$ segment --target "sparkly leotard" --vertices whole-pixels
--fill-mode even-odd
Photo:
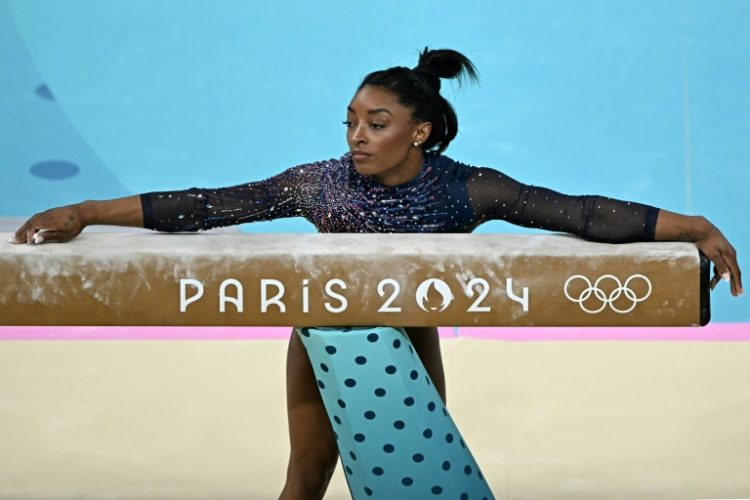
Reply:
[[[652,241],[659,208],[600,196],[569,196],[547,189],[523,184],[491,168],[468,166],[441,154],[426,153],[421,173],[399,186],[382,186],[374,178],[358,173],[348,152],[340,158],[295,166],[266,180],[217,189],[192,188],[188,190],[146,193],[141,195],[145,227],[162,231],[195,231],[236,224],[298,216],[305,217],[321,232],[441,232],[468,233],[487,220],[502,220],[525,226],[572,233],[589,240],[607,242]]]

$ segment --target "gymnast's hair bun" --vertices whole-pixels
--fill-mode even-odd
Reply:
[[[448,49],[436,49],[432,50],[427,47],[420,53],[417,67],[413,69],[425,78],[431,86],[435,87],[433,78],[437,77],[437,89],[439,90],[440,83],[439,78],[452,79],[457,79],[460,85],[464,79],[467,75],[473,81],[478,81],[478,76],[477,71],[473,63],[464,55],[454,50]]]

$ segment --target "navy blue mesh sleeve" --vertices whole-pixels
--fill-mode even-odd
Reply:
[[[578,196],[569,196],[544,188],[523,184],[493,169],[487,168],[476,168],[468,179],[469,196],[476,214],[482,221],[499,219],[521,226],[571,233],[592,241],[619,243],[654,240],[655,227],[659,209],[648,205],[592,195]]]
[[[149,192],[140,195],[143,210],[144,224],[146,228],[169,232],[206,230],[211,228],[258,221],[263,221],[298,216],[309,217],[319,185],[319,171],[318,164],[307,164],[291,168],[266,180],[216,189],[192,188],[180,191]]]

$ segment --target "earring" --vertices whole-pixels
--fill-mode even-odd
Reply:
[[[421,143],[418,141],[416,141],[412,144],[416,147],[419,147]]]

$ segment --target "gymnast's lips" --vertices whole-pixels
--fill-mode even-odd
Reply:
[[[372,155],[363,151],[359,150],[353,150],[351,151],[352,155],[352,158],[356,161],[364,161],[371,157]]]

